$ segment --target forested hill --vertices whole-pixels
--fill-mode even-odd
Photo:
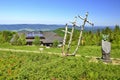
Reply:
[[[59,28],[64,28],[65,26],[66,25],[61,25],[55,24],[51,25],[53,24],[49,25],[45,24],[8,24],[6,25],[0,25],[0,31],[8,30],[11,31],[19,31],[24,30],[33,31],[37,31],[35,30],[40,31],[46,31],[55,30]],[[102,29],[106,27],[102,26],[95,26],[93,27],[89,26],[85,26],[85,30],[89,30],[96,31],[98,29]],[[112,29],[114,27],[112,26],[108,26]],[[69,25],[70,28],[73,26]],[[76,28],[77,28],[77,27],[76,26]]]
[[[32,31],[47,31],[54,30],[59,28],[63,28],[65,26],[63,25],[58,25],[52,24],[54,25],[50,24],[52,25],[42,24],[6,24],[4,25],[0,25],[0,31],[8,30],[11,31],[19,31],[23,30]]]
[[[83,45],[100,45],[101,43],[103,33],[104,34],[109,35],[109,40],[107,41],[109,41],[116,45],[120,46],[120,27],[117,25],[113,28],[108,27],[102,28],[99,29],[99,28],[95,30],[96,29],[92,30],[91,29],[89,30],[84,29],[86,30],[83,32],[83,38],[82,36],[83,42],[82,46]],[[77,44],[78,39],[79,35],[79,30],[77,29],[76,28],[74,32],[72,44],[74,45]],[[60,29],[55,30],[56,33],[63,37],[64,36],[64,32],[61,31],[65,29],[64,28],[60,28]],[[69,35],[68,33],[67,42],[69,39]],[[69,29],[67,30],[71,31],[71,29]]]

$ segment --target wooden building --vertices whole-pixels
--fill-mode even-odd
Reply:
[[[35,36],[39,36],[40,37],[40,41],[42,45],[48,46],[52,46],[54,41],[57,40],[61,45],[63,41],[63,38],[59,36],[54,32],[50,31],[43,31],[45,32],[39,31],[21,31],[17,33],[19,34],[19,35],[24,33],[26,37],[26,41],[27,43],[25,44],[29,45],[32,45],[35,38]]]

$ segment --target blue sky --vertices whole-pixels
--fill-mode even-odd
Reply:
[[[74,19],[74,16],[77,16],[78,14],[84,17],[86,12],[90,12],[89,13],[88,19],[94,23],[95,25],[100,26],[102,25],[107,26],[112,26],[117,24],[120,25],[120,0],[0,0],[0,24],[64,24],[68,23]],[[78,19],[78,22],[82,22],[82,21]]]

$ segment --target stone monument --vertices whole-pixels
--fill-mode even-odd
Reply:
[[[111,47],[111,43],[107,41],[109,36],[110,35],[103,35],[102,46],[102,55],[101,59],[105,62],[111,62],[110,55]]]

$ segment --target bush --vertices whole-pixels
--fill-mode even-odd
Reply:
[[[17,32],[13,37],[11,41],[11,44],[14,45],[25,45],[26,43],[26,37],[24,33],[19,35],[18,34]]]
[[[56,39],[53,43],[53,47],[58,47],[59,41],[57,40]]]
[[[35,36],[35,38],[33,42],[34,45],[39,46],[41,44],[40,39],[40,37],[39,36]]]

